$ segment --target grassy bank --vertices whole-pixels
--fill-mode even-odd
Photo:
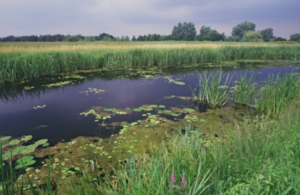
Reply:
[[[184,43],[180,44],[171,43],[161,44],[148,44],[135,43],[120,44],[117,43],[105,45],[85,45],[73,46],[63,45],[55,47],[52,43],[48,50],[46,45],[21,45],[19,50],[18,45],[6,46],[0,46],[0,83],[9,82],[13,82],[25,79],[32,79],[39,78],[46,75],[51,75],[62,72],[71,72],[77,70],[101,68],[112,69],[126,69],[157,66],[181,66],[185,64],[218,63],[225,61],[252,59],[292,60],[300,59],[300,48],[299,44],[291,45],[259,44],[248,43],[248,44],[199,44],[188,44]]]
[[[44,188],[26,187],[27,191],[21,192],[22,186],[12,186],[8,180],[5,194],[37,194],[35,191],[41,194],[130,194],[138,195],[151,194],[263,194],[300,194],[300,157],[299,106],[290,108],[283,111],[281,120],[259,119],[252,121],[245,121],[243,125],[236,127],[226,138],[207,140],[201,135],[201,127],[193,132],[187,127],[185,135],[179,135],[170,142],[153,148],[151,152],[139,157],[133,156],[128,160],[127,164],[117,169],[113,175],[103,178],[101,182],[97,182],[90,171],[85,171],[78,179],[67,179],[63,185],[53,187],[49,184]],[[24,182],[28,183],[28,178],[24,176]],[[3,178],[8,177],[3,174]],[[174,180],[170,177],[174,176]]]

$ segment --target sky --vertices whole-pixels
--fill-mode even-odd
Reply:
[[[198,34],[201,26],[209,26],[214,29],[229,36],[234,26],[244,21],[249,21],[256,24],[256,30],[262,30],[268,28],[274,28],[274,35],[289,38],[290,34],[300,33],[300,0],[0,0],[0,37],[12,35],[16,36],[29,35],[62,34],[81,34],[85,36],[107,33],[116,36],[134,36],[151,34],[155,33],[165,35],[171,34],[173,27],[180,22],[191,22],[195,24]]]

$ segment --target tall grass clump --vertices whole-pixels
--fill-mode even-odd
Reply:
[[[234,102],[247,105],[251,105],[252,104],[254,99],[258,92],[261,87],[262,86],[256,83],[255,84],[254,75],[252,74],[249,75],[245,74],[244,75],[240,75],[238,80],[235,81],[235,85],[233,88],[232,86],[234,98]]]
[[[278,74],[276,76],[272,75],[269,76],[267,83],[262,89],[261,95],[260,96],[256,101],[256,107],[259,111],[263,111],[264,112],[268,115],[270,116],[279,117],[280,112],[283,108],[289,106],[287,105],[292,104],[296,101],[299,101],[300,87],[299,75],[298,75],[294,73],[290,74],[287,74],[282,77]]]
[[[200,74],[199,73],[198,82],[198,94],[197,91],[192,91],[193,95],[201,102],[207,103],[208,104],[213,108],[225,105],[229,100],[229,95],[230,89],[229,85],[232,77],[229,77],[229,73],[225,76],[222,72],[223,71],[211,72],[206,71]]]

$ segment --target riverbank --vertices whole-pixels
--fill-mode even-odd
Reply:
[[[225,61],[248,60],[300,60],[300,45],[296,44],[284,45],[286,44],[264,43],[202,43],[198,42],[194,43],[180,43],[176,42],[156,43],[121,43],[115,42],[113,43],[45,43],[40,43],[0,44],[0,83],[21,81],[22,80],[31,80],[40,78],[44,76],[53,75],[64,72],[69,73],[79,70],[87,70],[99,68],[106,69],[127,69],[144,68],[156,66],[181,66],[193,64],[212,63],[221,63]]]

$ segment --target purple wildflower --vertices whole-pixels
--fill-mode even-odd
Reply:
[[[175,180],[175,177],[174,172],[173,170],[170,180],[171,185]]]
[[[185,173],[183,173],[183,175],[181,183],[181,187],[184,188],[186,186],[186,182]]]

